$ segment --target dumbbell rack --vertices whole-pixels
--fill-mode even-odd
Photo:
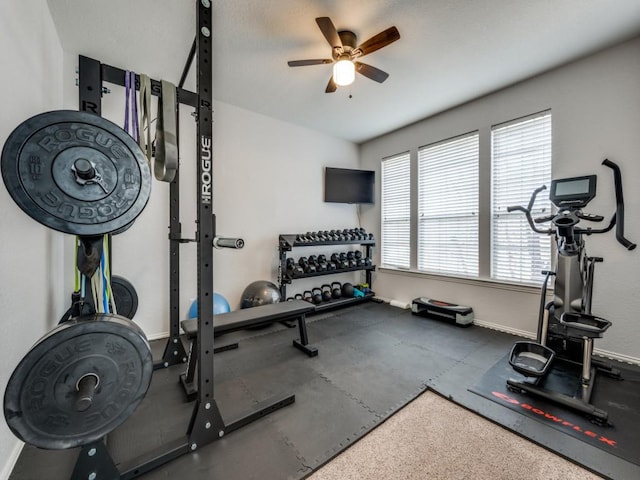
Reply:
[[[375,245],[375,240],[306,241],[302,242],[295,240],[301,236],[297,234],[281,234],[279,237],[279,257],[278,280],[281,297],[283,302],[287,297],[287,285],[298,279],[320,276],[333,275],[347,272],[358,271],[365,271],[366,282],[372,289],[372,277],[371,273],[376,269],[375,265],[350,267],[341,269],[299,274],[292,278],[286,274],[286,265],[287,253],[298,247],[312,247],[346,245],[360,245],[365,247],[365,258],[372,259],[372,249]],[[316,313],[325,310],[347,306],[368,301],[373,298],[373,294],[369,293],[362,297],[332,299],[316,305]]]

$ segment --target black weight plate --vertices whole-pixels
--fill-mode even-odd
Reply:
[[[143,210],[149,198],[151,187],[151,177],[149,165],[142,151],[132,137],[115,124],[99,116],[84,112],[60,110],[43,113],[30,118],[21,124],[11,133],[2,150],[1,161],[2,176],[9,193],[22,210],[41,224],[65,233],[88,236],[106,234],[129,225]],[[89,176],[90,182],[78,174],[80,165],[87,166],[89,161],[101,178]]]
[[[137,293],[133,285],[129,281],[122,277],[113,275],[111,279],[111,286],[117,313],[129,319],[133,319],[138,307],[138,298]]]
[[[111,280],[111,286],[117,314],[132,320],[138,308],[138,298],[137,293],[133,285],[123,277],[112,275]],[[87,294],[85,301],[90,307],[92,313],[97,310],[94,304],[93,295]],[[90,292],[91,286],[91,280],[86,277],[85,290]]]
[[[7,423],[15,435],[25,442],[46,449],[68,449],[97,441],[117,427],[131,415],[146,393],[152,377],[153,362],[149,345],[141,329],[129,320],[121,316],[106,314],[98,314],[74,318],[60,325],[39,340],[22,360],[14,371],[8,383],[4,398],[4,412]],[[77,385],[79,380],[89,374],[97,375],[99,381],[91,406],[85,411],[78,411],[75,407]]]

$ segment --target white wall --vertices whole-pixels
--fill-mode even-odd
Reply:
[[[626,237],[640,243],[640,191],[637,187],[640,176],[640,38],[621,45],[456,108],[361,145],[361,167],[375,169],[379,175],[381,158],[409,150],[415,152],[420,146],[478,129],[485,143],[481,145],[481,170],[488,172],[490,168],[490,149],[486,142],[492,125],[550,108],[553,115],[553,176],[560,177],[596,173],[599,177],[597,198],[589,205],[588,211],[609,217],[615,209],[611,170],[600,165],[603,159],[608,158],[618,163],[622,169],[626,210]],[[490,285],[470,285],[417,275],[399,274],[379,269],[374,276],[375,290],[379,295],[407,302],[418,296],[426,296],[472,306],[478,319],[518,331],[535,332],[539,298],[535,290],[494,288]],[[587,244],[589,254],[604,257],[605,261],[597,266],[593,308],[594,312],[614,322],[613,327],[595,345],[601,349],[640,360],[640,330],[638,322],[640,299],[637,279],[640,268],[640,250],[629,252],[616,243],[614,234],[588,237]],[[365,209],[362,215],[363,227],[380,234],[379,183],[376,205]]]
[[[35,341],[58,321],[58,312],[66,300],[60,287],[62,268],[59,254],[62,235],[48,230],[23,213],[12,200],[3,182],[0,186],[0,304],[3,334],[0,350],[0,384],[4,389],[14,368]],[[62,97],[62,51],[45,2],[0,2],[0,60],[4,72],[0,77],[0,90],[2,94],[2,112],[0,116],[0,145],[4,144],[7,137],[21,122],[38,113],[60,108]],[[0,429],[0,478],[8,478],[20,444],[2,420]]]
[[[256,280],[267,280],[277,283],[278,235],[336,228],[350,228],[359,226],[356,205],[323,203],[323,166],[358,168],[358,149],[355,144],[216,101],[214,107],[213,141],[214,207],[218,236],[243,237],[246,246],[241,250],[221,249],[214,250],[214,289],[227,299],[232,309],[239,308],[242,292],[247,285]],[[169,185],[154,179],[149,203],[130,229],[113,238],[113,274],[123,276],[133,284],[139,296],[139,305],[135,320],[151,338],[168,333],[169,291],[169,258],[168,225]],[[183,107],[180,112],[180,217],[183,238],[195,238],[196,190],[195,126],[191,108]],[[196,243],[181,244],[181,295],[180,318],[184,317],[196,292]],[[122,126],[124,115],[124,88],[108,84],[111,93],[103,96],[102,113],[104,117]],[[74,84],[77,55],[65,51],[65,103],[68,108],[77,108],[77,89]],[[73,261],[67,262],[66,284],[71,290]],[[289,288],[288,295],[308,286],[302,281]],[[71,243],[67,242],[66,257],[72,259]],[[135,70],[135,65],[115,64],[124,69]]]

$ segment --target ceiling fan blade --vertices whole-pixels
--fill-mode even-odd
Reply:
[[[343,48],[342,42],[334,25],[329,17],[319,17],[315,19],[321,31],[328,42],[333,48]]]
[[[377,68],[370,65],[359,62],[354,62],[355,66],[357,72],[379,83],[383,82],[388,78],[389,74]]]
[[[334,82],[333,75],[331,76],[326,88],[325,93],[332,93],[336,91],[337,89],[337,84]]]
[[[303,60],[289,61],[287,62],[290,67],[306,66],[310,65],[327,64],[333,63],[333,59],[311,59],[307,60]]]
[[[380,49],[401,38],[399,32],[395,26],[393,26],[376,35],[358,46],[355,50],[361,56],[367,55]]]

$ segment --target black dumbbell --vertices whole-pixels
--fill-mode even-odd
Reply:
[[[310,263],[307,257],[300,257],[298,262],[304,273],[315,273],[316,271],[316,266]]]
[[[329,284],[325,284],[321,286],[322,293],[322,297],[323,301],[330,301],[332,297],[332,290],[330,285]]]
[[[294,259],[292,258],[287,258],[286,263],[286,274],[291,277],[295,277],[303,272],[302,268],[296,264]]]
[[[332,297],[335,299],[339,299],[342,295],[342,287],[340,283],[341,282],[332,282],[331,285],[332,293]]]

